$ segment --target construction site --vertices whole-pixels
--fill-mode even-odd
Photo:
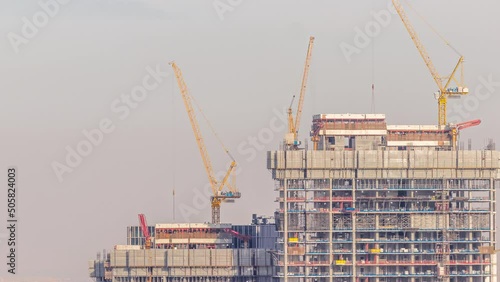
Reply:
[[[278,252],[280,256],[278,276],[288,281],[363,281],[496,281],[496,257],[493,253],[496,233],[495,220],[495,188],[499,187],[500,152],[491,150],[474,151],[452,150],[452,128],[440,129],[436,126],[395,126],[385,125],[384,115],[366,114],[326,114],[314,116],[313,131],[317,132],[317,150],[289,150],[268,152],[268,166],[275,180],[279,206],[276,223],[280,231]]]
[[[90,275],[97,281],[142,282],[151,281],[155,282],[166,281],[229,281],[272,281],[273,273],[272,252],[277,236],[274,222],[265,222],[255,219],[248,225],[215,224],[203,223],[157,224],[146,228],[152,231],[151,235],[147,233],[144,238],[141,226],[128,226],[127,231],[127,245],[116,245],[112,251],[99,253],[97,259],[90,261],[89,267]]]
[[[288,110],[288,129],[278,150],[267,152],[267,169],[271,172],[276,193],[276,210],[273,217],[253,217],[250,225],[234,225],[220,222],[221,205],[242,197],[232,176],[237,163],[225,146],[221,144],[231,163],[221,181],[215,177],[189,94],[181,72],[177,64],[171,62],[213,194],[211,198],[212,223],[160,223],[149,226],[143,214],[139,214],[139,226],[129,226],[127,230],[127,245],[117,245],[110,251],[105,251],[89,262],[90,276],[97,282],[244,281],[406,282],[460,282],[497,282],[496,215],[496,188],[500,188],[500,155],[492,141],[482,149],[472,150],[470,140],[466,149],[460,138],[461,131],[482,124],[479,119],[454,124],[447,121],[447,98],[466,96],[469,91],[463,80],[464,57],[460,55],[450,74],[441,77],[398,0],[391,1],[437,86],[437,125],[389,125],[384,114],[369,113],[355,114],[326,113],[313,116],[309,136],[311,141],[303,145],[299,140],[299,131],[314,41],[310,36],[297,108],[294,116],[293,101]]]

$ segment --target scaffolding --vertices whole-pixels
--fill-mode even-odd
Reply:
[[[127,227],[127,241],[130,245],[115,245],[113,250],[99,254],[95,260],[89,261],[89,275],[97,282],[147,282],[150,274],[153,282],[172,282],[177,281],[188,282],[201,281],[270,282],[275,281],[275,264],[273,260],[273,251],[277,236],[274,223],[268,223],[268,219],[260,224],[256,215],[250,225],[215,224],[203,223],[170,223],[158,224],[149,227],[150,232],[154,235],[151,249],[144,248],[144,240],[138,226]]]
[[[128,282],[137,282],[146,281],[149,268],[153,270],[152,277],[152,282],[182,281],[272,281],[273,269],[271,265],[272,258],[270,253],[263,249],[180,249],[176,250],[154,249],[144,249],[136,250],[131,249],[127,250],[114,250],[98,260],[91,261],[89,267],[92,277],[99,281]],[[112,269],[112,273],[107,273],[106,269]],[[149,259],[150,255],[152,259],[150,263]]]
[[[362,150],[346,148],[341,149],[336,145],[329,148],[319,146],[320,150],[280,151],[268,151],[268,167],[272,172],[279,207],[276,212],[279,235],[278,259],[279,270],[276,277],[283,281],[350,281],[354,282],[425,281],[450,281],[457,282],[496,281],[496,256],[479,252],[482,247],[496,248],[495,205],[496,198],[495,189],[500,187],[499,168],[500,153],[496,151],[460,151],[433,149],[400,150],[384,147],[372,151],[370,146]],[[378,129],[379,120],[373,119],[373,130]],[[334,131],[336,123],[322,127]],[[328,135],[322,139],[328,141]]]

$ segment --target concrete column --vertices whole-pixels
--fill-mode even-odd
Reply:
[[[495,183],[493,178],[490,178],[489,190],[489,194],[490,204],[489,203],[490,219],[489,223],[490,229],[490,239],[493,243],[494,249],[498,249],[496,247],[496,213],[495,215],[496,207],[496,190]],[[490,270],[492,277],[491,275],[490,281],[493,281],[493,271],[494,267],[492,261],[492,257],[497,255],[490,255]],[[481,271],[485,271],[485,270],[484,266],[481,270]]]
[[[380,239],[379,233],[378,230],[376,230],[375,235],[375,241],[377,241],[377,243],[375,245],[375,249],[380,249],[380,246],[378,242]],[[379,253],[375,255],[375,260],[374,258],[375,263],[378,263],[379,261],[380,253]],[[375,269],[375,273],[378,275],[380,273],[379,268],[381,268],[377,266]],[[378,278],[377,279],[378,281]]]
[[[411,263],[414,264],[415,262],[415,256],[416,254],[414,253],[415,245],[413,242],[415,241],[415,232],[411,232],[410,237],[410,241],[411,239],[412,243],[410,243],[411,253]],[[414,274],[415,272],[415,267],[416,266],[412,265],[410,267],[410,274]],[[410,280],[411,282],[415,282],[415,278],[413,277],[411,277]],[[419,251],[421,252],[420,248]],[[412,192],[413,194],[413,191]]]
[[[352,213],[352,253],[353,251],[352,260],[352,270],[353,276],[351,282],[356,282],[356,276],[357,278],[356,269],[356,262],[357,258],[356,253],[356,218],[355,213]],[[356,208],[355,202],[356,196],[355,190],[356,188],[356,180],[354,177],[352,180],[352,187],[353,207]]]
[[[329,236],[329,254],[330,252],[329,261],[329,266],[330,264],[329,271],[329,282],[333,282],[333,265],[334,260],[333,259],[334,255],[333,246],[333,215],[332,211],[333,205],[332,193],[333,187],[333,180],[329,178],[329,188],[330,186],[329,193],[329,230],[328,228]]]
[[[288,195],[288,183],[286,174],[286,170],[285,172],[284,179],[283,178],[284,183],[283,187],[284,191],[283,206],[283,212],[284,216],[283,221],[283,248],[284,254],[283,261],[283,265],[284,281],[287,282],[288,280],[288,203],[287,199]]]

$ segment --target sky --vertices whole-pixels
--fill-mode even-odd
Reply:
[[[266,167],[266,151],[278,149],[286,130],[285,109],[299,92],[309,36],[316,36],[299,137],[304,142],[309,136],[312,115],[320,113],[370,113],[373,102],[376,112],[386,114],[388,124],[437,124],[437,102],[433,96],[436,86],[399,18],[391,12],[388,0],[350,1],[174,0],[59,0],[17,1],[9,0],[0,2],[0,89],[3,99],[0,107],[2,183],[7,183],[7,168],[14,166],[17,171],[18,263],[15,276],[7,274],[6,263],[0,265],[0,281],[88,281],[87,262],[100,251],[126,242],[126,226],[138,224],[137,213],[145,213],[149,223],[210,221],[209,191],[205,172],[176,82],[168,63],[174,59],[182,70],[189,90],[238,163],[236,183],[243,196],[234,203],[222,205],[222,221],[243,224],[250,223],[251,214],[272,215],[277,206],[272,176]],[[489,139],[498,140],[500,73],[499,1],[490,0],[466,0],[412,1],[412,6],[465,57],[465,80],[470,90],[468,97],[449,102],[448,117],[453,123],[480,118],[482,125],[462,132],[462,141],[471,138],[474,149],[482,149]],[[460,55],[449,47],[405,4],[409,15],[439,72],[445,76],[454,66]],[[225,171],[229,160],[202,117],[197,114],[216,173]],[[0,220],[6,223],[7,192],[0,194]],[[2,255],[7,252],[5,229],[0,234]],[[374,100],[371,89],[372,82],[375,86]]]

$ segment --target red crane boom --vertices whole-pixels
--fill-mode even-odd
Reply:
[[[481,122],[481,120],[480,119],[477,119],[473,120],[456,124],[456,127],[459,131],[463,129],[479,125]]]
[[[481,120],[477,119],[469,121],[460,123],[453,125],[452,130],[452,144],[455,149],[458,145],[458,136],[461,130],[471,127],[479,125],[481,122]]]
[[[149,231],[147,222],[146,218],[144,214],[138,214],[140,225],[143,235],[145,238],[145,249],[147,250],[151,249],[152,243],[152,239]],[[148,278],[147,282],[152,282],[152,275],[153,271],[152,262],[152,256],[151,251],[148,251],[149,264],[148,271]]]
[[[146,241],[150,241],[151,237],[149,231],[147,223],[146,218],[144,214],[140,214],[138,215],[141,229],[144,237],[145,237]]]

